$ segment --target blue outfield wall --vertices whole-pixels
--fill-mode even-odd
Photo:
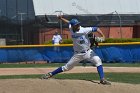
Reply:
[[[38,61],[55,62],[61,62],[65,63],[71,58],[74,53],[73,51],[73,47],[70,43],[68,46],[68,44],[66,45],[55,46],[51,45],[29,45],[11,46],[1,46],[0,49],[0,63],[8,62],[10,63],[19,62],[34,61]],[[96,48],[95,51],[97,54],[98,55],[99,55],[103,62],[108,62],[106,63],[113,62],[120,62],[131,63],[140,62],[140,43],[123,43],[113,44],[108,43],[104,44],[100,44],[99,48]]]

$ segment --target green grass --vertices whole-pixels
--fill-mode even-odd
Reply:
[[[105,75],[107,78],[107,80],[114,82],[130,83],[131,84],[140,84],[140,73],[105,73]],[[59,74],[55,76],[54,77],[54,78],[59,79],[68,79],[83,80],[99,80],[99,77],[97,73],[74,73],[72,74]],[[33,79],[39,78],[42,76],[40,75],[6,75],[4,76],[0,76],[0,79],[24,79],[35,78]]]
[[[50,67],[58,67],[64,65],[64,63],[49,63],[45,64],[0,64],[0,68],[37,68]]]
[[[0,64],[0,68],[38,68],[51,67],[59,67],[64,65],[66,63],[49,63],[45,64]],[[104,63],[103,66],[110,67],[140,67],[140,63]],[[91,64],[89,63],[87,63],[86,66],[91,66]],[[79,64],[78,65],[78,66],[82,66],[82,63],[81,63]]]
[[[131,83],[129,84],[140,84],[140,73],[106,73],[105,75],[107,78],[107,80],[114,82]],[[88,80],[99,80],[99,77],[97,73],[78,73],[76,74],[60,74],[56,76],[56,78],[61,79],[66,79],[64,78],[69,79],[73,79]]]
[[[112,67],[140,67],[140,63],[104,63],[103,66]]]
[[[35,79],[40,77],[42,75],[2,75],[1,77],[0,75],[0,79],[29,79],[30,78]]]

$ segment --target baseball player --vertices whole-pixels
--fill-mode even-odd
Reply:
[[[98,73],[100,77],[100,84],[104,84],[105,86],[105,84],[110,85],[111,83],[107,81],[104,77],[104,75],[102,63],[101,59],[96,54],[93,50],[90,49],[90,45],[91,45],[90,41],[88,37],[88,34],[92,32],[98,32],[101,36],[101,40],[104,40],[105,38],[105,37],[101,30],[97,27],[84,27],[80,26],[80,22],[76,19],[74,19],[70,20],[70,21],[66,19],[61,16],[59,16],[59,19],[69,24],[69,28],[71,33],[71,35],[73,42],[74,55],[73,56],[64,66],[60,67],[57,69],[42,76],[41,78],[43,79],[47,79],[59,73],[70,70],[77,64],[81,61],[83,60],[87,60],[93,63],[97,68]]]
[[[62,43],[62,39],[60,35],[59,35],[57,31],[56,31],[54,35],[53,34],[52,43],[55,45],[60,45],[58,44]]]

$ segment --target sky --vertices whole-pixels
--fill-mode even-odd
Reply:
[[[60,13],[63,14],[73,15],[78,14],[106,14],[116,11],[120,14],[140,14],[140,4],[139,0],[33,0],[34,4],[35,12],[36,15],[45,15],[43,14],[52,15],[59,15]]]

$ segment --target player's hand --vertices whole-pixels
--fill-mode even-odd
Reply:
[[[58,42],[61,44],[64,42],[61,40]]]
[[[62,18],[62,15],[59,15],[57,16],[59,20],[60,19]]]
[[[106,41],[105,40],[105,38],[103,37],[95,37],[95,41],[100,42]]]
[[[99,37],[102,38],[103,41],[105,41],[105,37]]]
[[[102,42],[105,41],[105,37],[100,37],[102,38]]]

